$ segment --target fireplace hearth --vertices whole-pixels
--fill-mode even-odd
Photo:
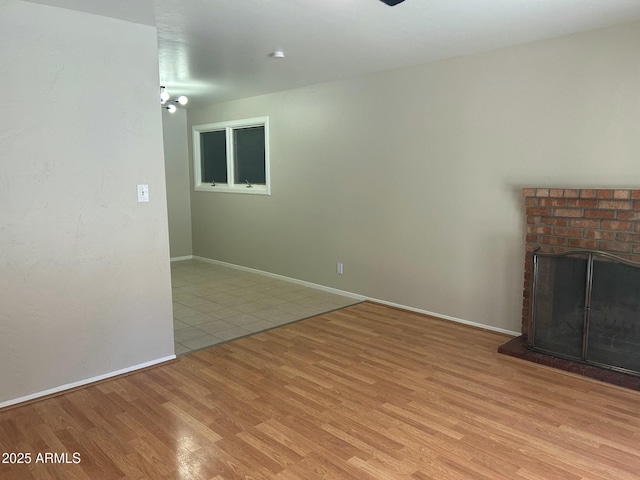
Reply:
[[[514,338],[499,347],[498,352],[502,354],[579,375],[626,388],[640,391],[640,377],[613,370],[566,359],[552,355],[534,351],[529,347],[527,336],[524,335]]]

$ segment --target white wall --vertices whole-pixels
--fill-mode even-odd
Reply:
[[[193,254],[297,278],[436,313],[513,331],[520,330],[524,244],[523,186],[602,186],[637,187],[640,182],[640,87],[640,24],[574,35],[457,59],[190,110],[189,125],[270,115],[272,197],[192,192]],[[337,276],[334,264],[344,262],[345,275]]]
[[[40,394],[173,356],[171,296],[161,116],[157,98],[158,84],[156,30],[152,27],[30,3],[8,0],[0,6],[0,84],[3,95],[3,111],[0,121],[0,406]],[[136,203],[137,183],[150,184],[150,204]]]
[[[187,114],[185,109],[179,109],[172,114],[163,109],[163,132],[168,212],[170,248],[171,259],[192,255],[192,240],[190,202],[190,190],[187,127]]]

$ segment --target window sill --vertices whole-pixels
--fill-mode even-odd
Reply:
[[[208,185],[199,185],[195,187],[195,191],[202,192],[227,193],[257,195],[265,195],[270,196],[270,189],[264,185],[254,185],[249,188],[245,185],[239,185],[235,187],[230,187],[226,185],[218,185],[214,186]]]

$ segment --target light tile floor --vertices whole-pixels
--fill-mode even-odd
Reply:
[[[257,274],[195,260],[186,260],[171,263],[172,278],[175,354],[180,355],[316,315],[357,303],[355,299]]]

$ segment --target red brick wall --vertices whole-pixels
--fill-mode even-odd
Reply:
[[[559,252],[584,249],[605,251],[633,261],[640,262],[640,190],[632,189],[574,189],[552,188],[524,188],[527,226],[522,321],[522,333],[527,334],[529,326],[531,286],[533,266],[532,261],[532,252],[538,248],[543,252]]]

